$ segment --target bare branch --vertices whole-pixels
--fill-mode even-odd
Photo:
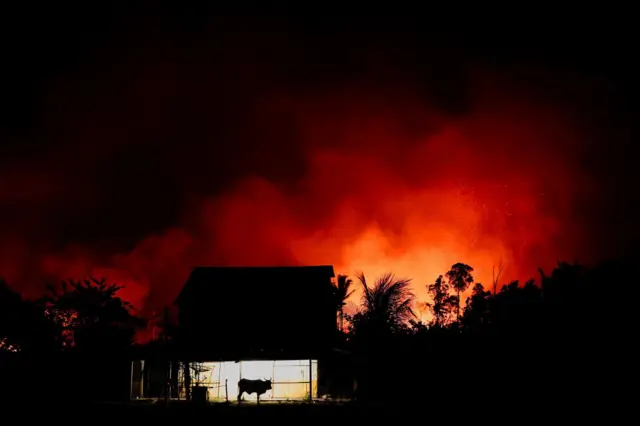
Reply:
[[[497,288],[499,284],[499,279],[504,267],[502,258],[501,257],[499,263],[496,274],[496,268],[495,264],[492,268],[492,286],[493,294],[495,297],[497,290]]]

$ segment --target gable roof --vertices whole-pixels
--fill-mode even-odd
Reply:
[[[294,352],[325,350],[332,347],[336,332],[336,310],[331,279],[334,275],[333,266],[309,266],[301,267],[195,267],[174,303],[180,310],[179,316],[185,343],[204,352],[221,354],[226,351],[233,351],[247,354],[253,351],[279,351],[284,356],[292,356]]]
[[[204,297],[208,296],[221,298],[227,295],[235,295],[241,297],[257,292],[262,293],[266,286],[269,290],[269,294],[275,292],[284,296],[290,291],[297,293],[312,293],[316,291],[323,291],[322,284],[326,283],[335,276],[333,266],[328,265],[320,266],[272,267],[265,266],[257,267],[194,267],[184,286],[174,301],[174,305],[180,305],[187,299],[193,297]]]

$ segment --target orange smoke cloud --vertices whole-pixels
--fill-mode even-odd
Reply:
[[[530,278],[538,266],[550,266],[558,259],[580,255],[583,240],[572,228],[574,213],[571,203],[586,183],[586,177],[563,154],[576,145],[577,126],[568,133],[569,119],[559,125],[557,111],[543,109],[514,100],[484,111],[480,104],[471,116],[438,120],[438,127],[425,133],[404,129],[403,117],[394,113],[394,107],[377,100],[378,106],[336,95],[334,102],[344,103],[335,113],[323,103],[296,111],[297,100],[291,100],[287,113],[294,118],[301,143],[307,146],[308,171],[298,181],[279,184],[260,177],[247,177],[220,196],[203,199],[195,210],[186,211],[184,225],[144,239],[131,252],[118,254],[106,264],[87,269],[128,285],[126,296],[139,306],[148,295],[155,303],[168,303],[179,289],[192,265],[241,265],[334,264],[338,272],[352,273],[359,269],[372,278],[386,271],[413,278],[416,294],[424,300],[425,286],[460,260],[474,266],[476,280],[490,286],[492,267],[502,260],[506,266],[502,279]],[[422,112],[425,122],[433,120],[427,108],[411,112],[419,120]],[[82,272],[67,261],[65,272]]]
[[[580,219],[580,208],[596,191],[591,178],[580,162],[586,133],[580,107],[547,102],[542,95],[492,75],[480,74],[471,84],[468,112],[451,114],[423,100],[411,84],[383,87],[364,83],[321,93],[313,90],[264,95],[251,102],[251,112],[242,125],[255,128],[256,147],[238,155],[202,153],[175,145],[169,150],[140,161],[185,162],[171,173],[163,169],[162,179],[177,181],[187,195],[177,222],[160,228],[126,248],[79,242],[56,249],[17,245],[5,238],[0,248],[6,254],[4,270],[12,282],[96,275],[127,286],[121,295],[140,309],[152,310],[173,300],[194,265],[296,265],[333,264],[340,274],[362,270],[370,279],[386,271],[413,279],[415,292],[422,301],[426,296],[425,286],[459,260],[474,266],[476,280],[490,287],[492,267],[502,260],[506,266],[501,281],[532,278],[538,266],[550,267],[559,259],[591,259],[595,254],[586,237],[586,222]],[[199,181],[214,180],[218,169],[232,164],[262,164],[269,173],[244,174],[215,194],[200,194],[179,179],[183,170],[203,155],[211,155],[210,163],[196,162],[198,168],[210,168],[198,175]],[[126,144],[121,142],[100,161],[106,161]],[[300,150],[288,162],[291,149]],[[153,120],[145,120],[144,127],[153,127]],[[293,146],[278,141],[293,139]]]

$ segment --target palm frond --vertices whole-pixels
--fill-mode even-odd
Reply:
[[[372,321],[394,328],[398,327],[410,320],[417,317],[412,308],[412,306],[415,301],[415,296],[411,289],[411,279],[397,278],[391,273],[385,273],[377,279],[372,287],[368,287],[364,273],[358,273],[357,276],[363,287],[363,294],[362,298],[363,314],[367,316]]]

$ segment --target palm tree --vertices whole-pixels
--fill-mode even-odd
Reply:
[[[457,321],[459,324],[460,318],[460,295],[473,283],[474,279],[470,273],[474,271],[472,267],[463,263],[455,263],[446,274],[446,276],[451,286],[457,293]]]
[[[363,273],[357,273],[357,277],[361,283],[363,288],[362,305],[362,310],[359,314],[360,320],[380,331],[379,327],[392,332],[404,328],[410,319],[417,318],[411,307],[415,300],[415,296],[412,292],[410,287],[411,279],[398,279],[391,273],[385,273],[375,281],[373,287],[369,287]]]
[[[351,286],[354,282],[346,275],[340,275],[340,273],[337,277],[336,283],[334,287],[334,293],[336,308],[338,314],[339,322],[339,329],[344,332],[344,307],[347,303],[347,299],[353,294],[354,290],[351,290]]]

